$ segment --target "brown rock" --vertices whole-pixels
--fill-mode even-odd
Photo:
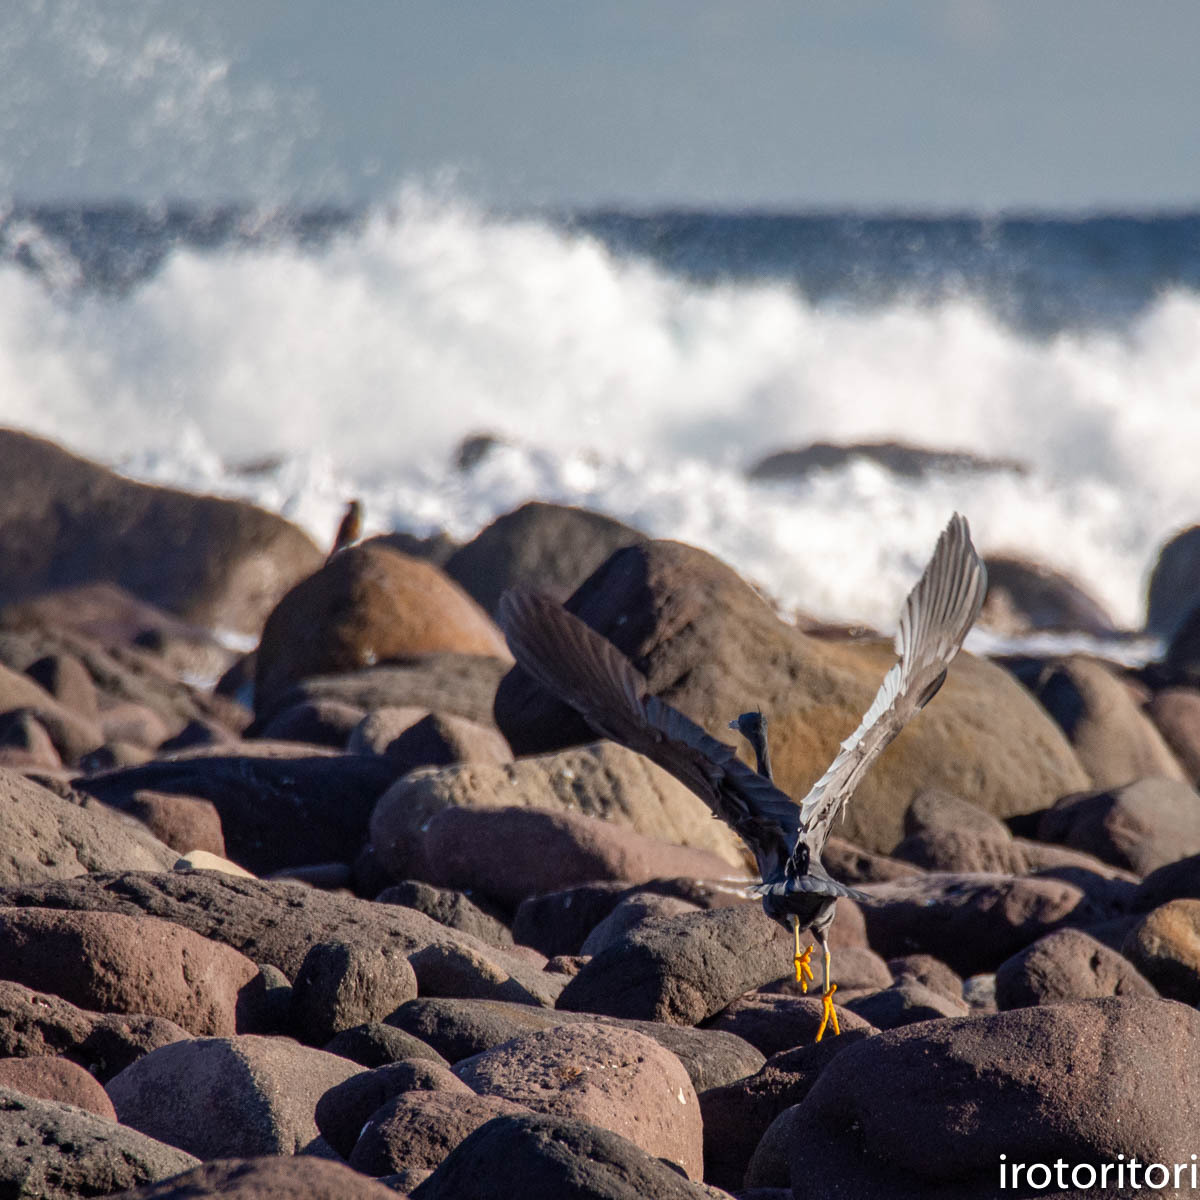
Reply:
[[[350,1059],[369,1069],[409,1059],[426,1059],[440,1065],[449,1065],[441,1054],[423,1041],[402,1030],[381,1022],[371,1022],[340,1032],[323,1048],[326,1052]]]
[[[512,1115],[526,1111],[523,1107],[498,1097],[473,1095],[468,1090],[465,1095],[429,1091],[407,1092],[394,1098],[375,1111],[362,1129],[348,1160],[353,1168],[369,1175],[381,1175],[407,1168],[436,1168],[469,1133],[499,1116]]]
[[[1043,564],[1018,558],[988,555],[984,561],[989,576],[987,597],[979,621],[980,625],[1007,635],[1025,634],[1037,631],[1078,631],[1105,638],[1117,632],[1117,626],[1101,604],[1074,579]]]
[[[272,1154],[295,1154],[318,1136],[314,1113],[318,1100],[329,1089],[359,1072],[358,1065],[346,1059],[299,1045],[285,1038],[248,1035],[229,1038],[198,1038],[163,1047],[143,1056],[107,1083],[107,1089],[122,1123],[204,1159]]]
[[[943,962],[927,954],[912,954],[889,959],[887,965],[897,983],[912,980],[952,1000],[960,1000],[963,996],[963,979]]]
[[[112,1121],[116,1121],[116,1114],[105,1090],[86,1069],[66,1058],[54,1056],[37,1056],[20,1058],[0,1058],[0,1089],[7,1089],[37,1098],[75,1106]]]
[[[396,1193],[383,1184],[370,1179],[342,1164],[307,1156],[289,1158],[273,1157],[206,1163],[158,1184],[149,1184],[121,1194],[111,1200],[179,1200],[185,1196],[190,1200],[207,1200],[211,1197],[220,1197],[224,1200],[396,1200]]]
[[[648,921],[675,917],[687,912],[699,911],[698,906],[682,899],[650,892],[640,892],[626,897],[600,922],[590,931],[581,948],[580,955],[589,957],[599,953]]]
[[[78,1063],[104,1082],[146,1052],[190,1036],[171,1021],[154,1016],[101,1014],[80,1009],[58,996],[41,993],[14,982],[0,980],[0,1055],[31,1059],[43,1056],[61,1056]]]
[[[447,1068],[428,1059],[415,1058],[396,1062],[360,1073],[329,1089],[316,1104],[315,1118],[322,1135],[343,1158],[349,1158],[367,1121],[373,1114],[396,1096],[415,1091],[448,1093],[452,1095],[472,1095],[471,1089]]]
[[[519,808],[477,809],[450,807],[437,813],[427,821],[421,856],[434,883],[444,886],[477,889],[501,902],[514,905],[529,896],[597,880],[617,879],[639,884],[664,873],[709,878],[731,871],[725,860],[708,851],[675,845],[595,818]]]
[[[227,856],[219,812],[210,800],[186,795],[175,795],[140,788],[113,806],[139,820],[163,843],[183,855],[199,849],[221,857]]]
[[[502,1097],[549,1115],[588,1121],[626,1137],[651,1155],[677,1163],[691,1178],[700,1179],[703,1173],[702,1128],[696,1092],[680,1061],[644,1034],[599,1023],[576,1023],[523,1036],[456,1064],[454,1072],[479,1094]]]
[[[1118,788],[1139,779],[1153,776],[1182,781],[1186,778],[1174,755],[1123,684],[1106,665],[1081,655],[1047,664],[1032,683],[1032,691],[1061,725],[1095,788]]]
[[[894,658],[888,646],[812,638],[779,620],[773,609],[733,572],[704,553],[676,543],[652,542],[618,551],[578,589],[567,607],[617,644],[647,675],[651,691],[721,737],[729,718],[747,705],[745,679],[753,679],[754,698],[770,719],[775,777],[788,794],[802,797],[832,759],[842,739],[856,727]],[[885,852],[899,840],[903,813],[918,791],[940,785],[1000,817],[1032,811],[1080,784],[1085,776],[1060,731],[1014,679],[1000,668],[963,653],[957,658],[938,697],[885,752],[858,789],[837,831],[871,852]],[[579,718],[515,670],[503,682],[496,696],[496,720],[518,755],[544,751],[587,739]]]
[[[314,700],[279,709],[261,726],[261,736],[267,739],[298,742],[331,747],[340,750],[346,747],[350,735],[366,716],[361,708],[335,700]]]
[[[1200,1004],[1200,900],[1179,899],[1170,901],[1149,913],[1129,934],[1122,949],[1126,957],[1163,995],[1191,1005]]]
[[[911,863],[903,862],[893,857],[869,853],[842,838],[832,836],[828,841],[822,853],[822,862],[834,879],[850,887],[869,882],[885,882],[895,879],[915,876],[921,871]]]
[[[790,1177],[797,1188],[811,1179],[836,1179],[838,1196],[1000,1196],[999,1163],[1115,1163],[1120,1155],[1143,1162],[1187,1163],[1200,1111],[1200,1060],[1194,1052],[1200,1033],[1200,1014],[1166,1001],[1139,997],[1103,999],[925,1023],[882,1033],[840,1053],[827,1065],[799,1107],[788,1151]]]
[[[14,709],[0,715],[0,766],[22,770],[39,769],[58,770],[63,767],[62,760],[45,728],[29,709]]]
[[[943,992],[931,989],[913,979],[904,979],[887,988],[862,996],[847,999],[845,1007],[877,1029],[891,1029],[922,1021],[967,1015],[969,1008],[964,1000],[947,997]]]
[[[1011,834],[1004,822],[975,805],[947,792],[930,787],[918,794],[905,812],[903,828],[906,837],[928,833],[943,833],[973,834],[996,841],[1010,840]]]
[[[224,1033],[260,1027],[262,987],[255,964],[231,948],[210,941],[171,922],[150,917],[26,908],[0,908],[0,977],[56,994],[81,1007],[110,1012],[142,1012],[165,1018],[196,1034]]]
[[[499,910],[479,897],[472,899],[459,890],[438,888],[425,882],[408,880],[388,887],[375,896],[375,903],[395,904],[415,909],[448,927],[464,931],[491,945],[502,948],[512,948],[513,939],[508,927],[500,918]],[[481,908],[479,900],[486,906]]]
[[[256,633],[270,608],[286,588],[320,563],[320,553],[307,536],[284,520],[241,501],[218,499],[135,483],[41,439],[11,430],[0,431],[0,474],[7,482],[0,517],[0,577],[7,581],[3,598],[9,601],[94,579],[101,563],[103,577],[200,626]]]
[[[1200,782],[1200,690],[1193,688],[1169,688],[1158,692],[1150,701],[1147,712],[1183,770],[1185,778],[1194,785]]]
[[[147,1181],[167,1178],[196,1164],[194,1157],[73,1105],[33,1097],[18,1091],[0,1087],[0,1193],[7,1197],[52,1200],[106,1195]]]
[[[347,752],[385,755],[388,746],[405,731],[429,714],[427,709],[415,706],[401,707],[387,705],[367,713],[351,733],[346,743]]]
[[[768,1058],[797,1047],[814,1043],[822,1017],[823,1006],[819,995],[811,990],[807,993],[751,991],[739,997],[708,1023],[706,1027],[735,1035],[748,1042]],[[840,1028],[844,1031],[858,1031],[872,1028],[871,1022],[849,1010],[838,995],[835,1001]]]
[[[1115,995],[1156,996],[1157,991],[1128,960],[1084,932],[1072,929],[1062,929],[1047,935],[1002,964],[996,972],[996,998],[998,1007],[1003,1010],[1035,1005],[1060,1003]]]
[[[903,839],[893,851],[895,857],[912,863],[927,871],[969,873],[1025,874],[1029,862],[1019,847],[1015,846],[1010,835],[1000,838],[967,830],[934,829],[915,833]]]
[[[0,850],[0,884],[9,885],[67,878],[91,871],[112,870],[167,870],[177,856],[139,825],[94,802],[80,806],[27,779],[15,771],[0,766],[0,825],[4,830],[3,846]]]
[[[134,745],[149,751],[154,749],[169,737],[173,731],[172,727],[150,707],[130,702],[119,702],[101,711],[100,724],[106,744],[121,743]]]
[[[300,582],[281,600],[265,624],[257,655],[255,708],[260,716],[268,712],[291,687],[306,677],[369,667],[383,661],[442,651],[508,657],[501,634],[482,610],[435,566],[376,544],[353,546],[333,557],[319,571]]]
[[[74,764],[106,739],[98,723],[90,721],[62,705],[29,677],[0,664],[0,712],[24,711],[34,717],[47,732],[57,752],[64,762]]]
[[[473,764],[418,770],[398,781],[383,794],[370,818],[371,840],[381,861],[398,877],[430,877],[430,867],[423,859],[423,828],[437,812],[450,808],[487,809],[521,807],[603,818],[648,836],[718,854],[731,867],[746,864],[746,852],[732,830],[714,818],[703,802],[674,778],[644,758],[608,741],[580,749],[502,765]]]
[[[380,1020],[417,995],[417,981],[412,968],[400,949],[386,946],[367,947],[357,942],[323,942],[313,946],[308,952],[294,981],[291,994],[290,1026],[297,1037],[311,1045],[322,1045],[338,1033],[372,1021]]]
[[[500,517],[454,553],[445,564],[446,573],[460,584],[486,610],[494,614],[503,591],[520,584],[564,600],[617,549],[645,540],[645,535],[603,514],[580,508],[534,501]]]
[[[399,774],[423,766],[444,766],[459,763],[501,764],[513,762],[512,751],[505,740],[493,726],[481,724],[452,714],[429,713],[402,731],[384,747],[382,752],[397,766]]]
[[[86,720],[96,722],[99,718],[99,701],[97,689],[92,677],[78,657],[66,652],[46,655],[36,660],[25,668],[25,673],[49,693],[61,704]]]
[[[1146,876],[1131,899],[1130,908],[1136,912],[1147,912],[1170,900],[1183,898],[1200,899],[1200,853],[1164,865]]]
[[[1200,852],[1200,799],[1194,789],[1173,779],[1146,778],[1116,789],[1065,796],[1041,817],[1038,833],[1041,840],[1061,843],[1092,854],[1105,861],[1143,875],[1167,863]]]

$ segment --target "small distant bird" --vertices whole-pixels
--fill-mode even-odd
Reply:
[[[577,711],[597,733],[642,754],[675,775],[741,836],[756,857],[761,880],[752,890],[761,897],[766,914],[793,932],[795,977],[807,991],[812,945],[800,951],[800,929],[808,927],[823,950],[825,973],[822,1018],[816,1040],[820,1041],[828,1024],[839,1034],[827,936],[839,896],[868,897],[833,880],[819,860],[833,824],[871,764],[907,723],[940,689],[948,668],[980,610],[986,588],[986,572],[972,544],[966,519],[956,513],[940,536],[930,562],[902,608],[896,640],[899,662],[891,668],[858,728],[843,743],[831,765],[798,805],[772,783],[763,714],[746,713],[730,724],[749,738],[758,759],[758,771],[743,764],[730,746],[718,740],[673,707],[649,693],[646,679],[613,644],[547,597],[523,589],[509,590],[500,601],[500,620],[515,659],[537,682]]]
[[[361,536],[363,523],[361,502],[357,499],[352,499],[348,503],[330,551],[326,561],[330,561],[340,551],[354,544]]]

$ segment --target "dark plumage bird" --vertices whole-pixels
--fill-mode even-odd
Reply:
[[[819,860],[833,823],[871,764],[904,726],[940,689],[948,667],[980,610],[986,588],[986,572],[972,544],[966,520],[956,513],[940,536],[932,558],[903,606],[895,642],[900,661],[891,668],[858,728],[844,742],[829,768],[798,805],[773,784],[762,714],[748,712],[731,724],[748,737],[757,754],[759,771],[740,762],[733,748],[718,740],[673,707],[649,693],[647,681],[613,644],[550,599],[525,590],[511,590],[500,601],[500,619],[515,660],[544,687],[576,710],[596,732],[641,753],[675,775],[741,836],[756,857],[762,882],[754,887],[768,915],[794,932],[796,978],[806,986],[812,945],[800,952],[800,930],[808,926],[825,954],[824,1010],[817,1041],[830,1021],[837,1032],[827,935],[839,896],[866,897],[832,879]]]

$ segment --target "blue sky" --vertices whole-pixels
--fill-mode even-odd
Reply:
[[[169,0],[35,0],[0,13],[0,193],[33,199],[94,197],[343,200],[388,197],[402,182],[450,172],[468,191],[497,204],[766,207],[965,208],[1158,208],[1200,204],[1200,5],[1193,0],[926,0],[905,5],[875,0],[729,0],[407,2],[403,0],[210,0],[191,6]]]

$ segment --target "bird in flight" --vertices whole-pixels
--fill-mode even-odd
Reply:
[[[761,881],[751,889],[760,896],[766,914],[793,932],[795,977],[806,991],[813,945],[800,951],[800,931],[807,926],[824,952],[823,1013],[816,1041],[820,1041],[828,1024],[838,1033],[827,936],[839,896],[867,897],[833,880],[819,859],[834,822],[877,756],[941,687],[950,664],[979,613],[986,588],[986,571],[971,541],[967,520],[956,513],[940,536],[931,559],[902,607],[895,644],[899,660],[888,672],[859,726],[842,744],[831,765],[798,804],[773,784],[767,750],[765,720],[760,713],[746,713],[730,724],[749,739],[758,759],[758,770],[741,763],[734,750],[649,691],[647,680],[613,644],[551,599],[525,589],[511,589],[500,600],[500,621],[516,662],[544,688],[577,711],[595,732],[647,757],[677,777],[740,835],[755,856]]]

